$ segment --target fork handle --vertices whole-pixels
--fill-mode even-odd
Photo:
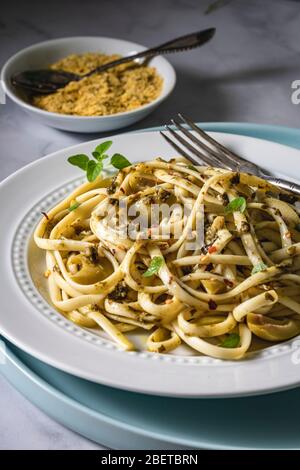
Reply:
[[[281,188],[285,190],[294,192],[295,193],[300,196],[300,185],[289,181],[284,179],[273,177],[268,176],[264,176],[264,180],[265,179],[272,184]]]

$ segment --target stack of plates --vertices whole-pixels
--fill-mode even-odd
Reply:
[[[297,386],[300,382],[300,341],[296,339],[267,349],[241,362],[227,362],[203,357],[155,355],[144,352],[122,353],[107,340],[93,336],[68,323],[50,307],[36,289],[31,276],[34,267],[39,261],[30,243],[32,232],[41,211],[46,210],[70,190],[78,174],[74,168],[64,163],[67,155],[91,151],[96,143],[87,143],[51,155],[19,171],[1,184],[0,198],[11,202],[2,212],[2,225],[8,228],[0,234],[1,263],[0,267],[2,312],[0,328],[6,344],[5,358],[0,370],[9,381],[33,402],[51,416],[74,430],[95,441],[113,448],[174,449],[185,448],[300,448],[300,432],[299,390],[279,391]],[[217,132],[217,138],[254,162],[260,163],[263,157],[265,167],[279,174],[300,180],[300,165],[299,152],[292,148],[300,146],[300,132],[296,130],[264,126],[229,124],[211,124],[201,127]],[[170,156],[173,152],[160,138],[157,130],[135,134],[125,134],[114,137],[114,151],[124,152],[124,148],[129,148],[132,161],[151,158],[155,155]],[[271,139],[292,146],[286,147],[270,142]],[[16,190],[21,184],[24,189],[22,193]],[[246,137],[242,134],[261,138]]]

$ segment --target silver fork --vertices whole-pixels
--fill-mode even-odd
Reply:
[[[195,124],[192,120],[181,114],[178,114],[179,119],[187,126],[183,126],[177,119],[170,120],[177,131],[168,125],[165,126],[166,130],[170,133],[173,138],[169,137],[166,133],[160,132],[166,141],[181,155],[185,157],[195,165],[201,165],[205,164],[209,166],[213,166],[237,172],[243,172],[252,174],[262,178],[275,185],[285,190],[293,192],[300,196],[300,185],[287,180],[275,177],[271,173],[255,164],[245,159],[223,146]],[[190,132],[195,130],[195,133]]]

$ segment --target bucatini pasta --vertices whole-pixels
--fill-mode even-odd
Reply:
[[[132,331],[142,331],[147,335],[146,345],[149,351],[162,354],[174,350],[183,342],[197,353],[223,359],[241,359],[250,348],[255,337],[274,342],[286,340],[300,334],[300,222],[296,199],[256,176],[205,167],[194,167],[180,157],[167,162],[159,158],[155,160],[124,167],[112,178],[98,178],[94,181],[83,184],[42,218],[34,234],[36,244],[46,252],[47,275],[51,300],[55,307],[69,319],[85,328],[100,328],[123,349],[130,350],[137,348],[127,334]],[[153,207],[158,207],[160,212],[153,222]],[[136,214],[143,215],[144,225]],[[168,216],[160,209],[169,210]]]

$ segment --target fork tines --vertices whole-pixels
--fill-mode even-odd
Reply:
[[[213,166],[235,171],[238,171],[241,164],[245,163],[245,160],[238,156],[211,137],[211,136],[197,126],[192,120],[181,114],[177,114],[182,123],[175,119],[170,120],[174,126],[166,125],[165,127],[166,131],[171,134],[172,138],[165,133],[161,132],[161,134],[164,138],[178,153],[186,158],[195,165],[201,165],[205,164],[209,166]]]

